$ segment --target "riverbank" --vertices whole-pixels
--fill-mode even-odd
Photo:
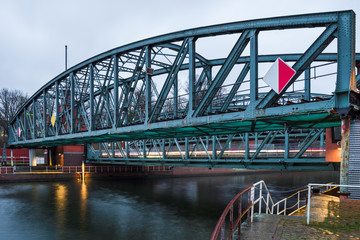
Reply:
[[[211,169],[207,168],[187,167],[175,167],[177,168],[162,166],[125,166],[103,165],[101,166],[85,165],[85,179],[97,179],[112,180],[124,178],[134,178],[157,177],[189,177],[212,176],[241,175],[257,173],[270,173],[275,171],[263,170],[230,169],[222,168],[215,168]],[[0,167],[0,182],[13,182],[56,181],[73,180],[80,179],[82,170],[81,166],[72,166],[54,167],[42,166],[36,167],[22,166],[20,167]]]

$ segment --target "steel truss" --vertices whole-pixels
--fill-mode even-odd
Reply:
[[[335,126],[340,124],[339,114],[335,110],[348,108],[356,104],[355,61],[360,61],[360,55],[355,55],[355,15],[353,11],[343,11],[263,19],[210,26],[182,31],[147,39],[104,52],[77,65],[58,75],[35,93],[19,110],[11,122],[9,144],[13,146],[34,147],[97,142],[142,140],[147,144],[164,141],[169,144],[171,140],[160,140],[174,138],[179,142],[188,140],[202,143],[205,136],[232,134],[241,136],[246,132],[273,131],[285,129],[289,127],[304,128],[318,128]],[[322,28],[322,34],[301,54],[292,54],[258,55],[259,34],[263,32],[305,28]],[[259,86],[259,68],[261,64],[275,61],[279,57],[293,63],[292,67],[297,71],[287,87],[279,95],[269,88]],[[239,37],[225,58],[208,59],[197,52],[197,44],[200,39],[231,34]],[[332,63],[338,70],[331,75],[337,78],[334,95],[318,95],[311,89],[316,77],[310,70],[315,67],[319,67]],[[185,82],[187,93],[183,95],[179,89],[179,74],[185,72],[188,77]],[[337,53],[330,54],[321,52],[335,39],[337,39]],[[226,85],[226,81],[235,67],[243,68],[230,85]],[[304,83],[301,90],[293,91],[288,87],[297,82]],[[250,56],[243,56],[246,47],[249,47]],[[355,97],[355,103],[350,101],[350,95]],[[319,66],[319,62],[326,63]]]
[[[334,163],[325,162],[325,133],[324,129],[306,129],[298,130],[281,130],[252,133],[240,133],[228,135],[218,135],[198,137],[173,138],[161,139],[152,139],[128,141],[89,144],[87,148],[87,163],[145,165],[178,166],[195,166],[212,168],[214,167],[260,169],[295,169],[300,170],[313,169],[334,169]]]

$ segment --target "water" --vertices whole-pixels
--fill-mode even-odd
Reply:
[[[262,179],[266,182],[273,196],[279,199],[283,197],[281,192],[285,190],[294,189],[305,185],[310,182],[317,183],[338,182],[339,177],[337,172],[298,172],[294,173],[273,173],[232,176],[177,178],[130,179],[114,181],[100,181],[90,180],[84,184],[77,182],[59,182],[0,184],[0,239],[100,239],[172,239],[209,239],[219,217],[229,201],[240,191],[253,183]]]

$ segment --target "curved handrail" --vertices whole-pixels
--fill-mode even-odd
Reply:
[[[252,211],[251,218],[253,215],[253,209],[256,204],[264,201],[267,211],[271,212],[267,199],[267,202],[262,195],[262,186],[265,186],[265,191],[266,189],[268,198],[273,205],[273,201],[270,195],[267,187],[263,180],[251,185],[239,193],[230,201],[220,217],[217,223],[212,235],[210,239],[212,240],[216,240],[221,231],[221,239],[224,239],[225,233],[225,220],[230,212],[230,231],[227,238],[228,240],[234,232],[237,226],[240,234],[241,222],[242,217],[246,215],[250,210]],[[250,204],[250,194],[249,196],[248,205],[244,212],[241,208],[241,198],[244,193],[249,192],[249,190],[253,189],[260,184],[259,198],[255,199]],[[233,219],[234,205],[237,200],[239,201],[238,210],[238,214],[237,218],[234,223]],[[261,206],[259,206],[259,211],[261,211]]]

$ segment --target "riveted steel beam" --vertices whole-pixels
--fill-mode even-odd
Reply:
[[[193,116],[197,117],[203,115],[203,114],[209,106],[214,97],[218,91],[220,87],[225,80],[228,75],[235,64],[237,60],[247,45],[249,41],[249,36],[251,32],[250,30],[245,30],[241,35],[231,51],[228,56],[226,60],[215,77],[204,97],[197,108],[194,112]]]

